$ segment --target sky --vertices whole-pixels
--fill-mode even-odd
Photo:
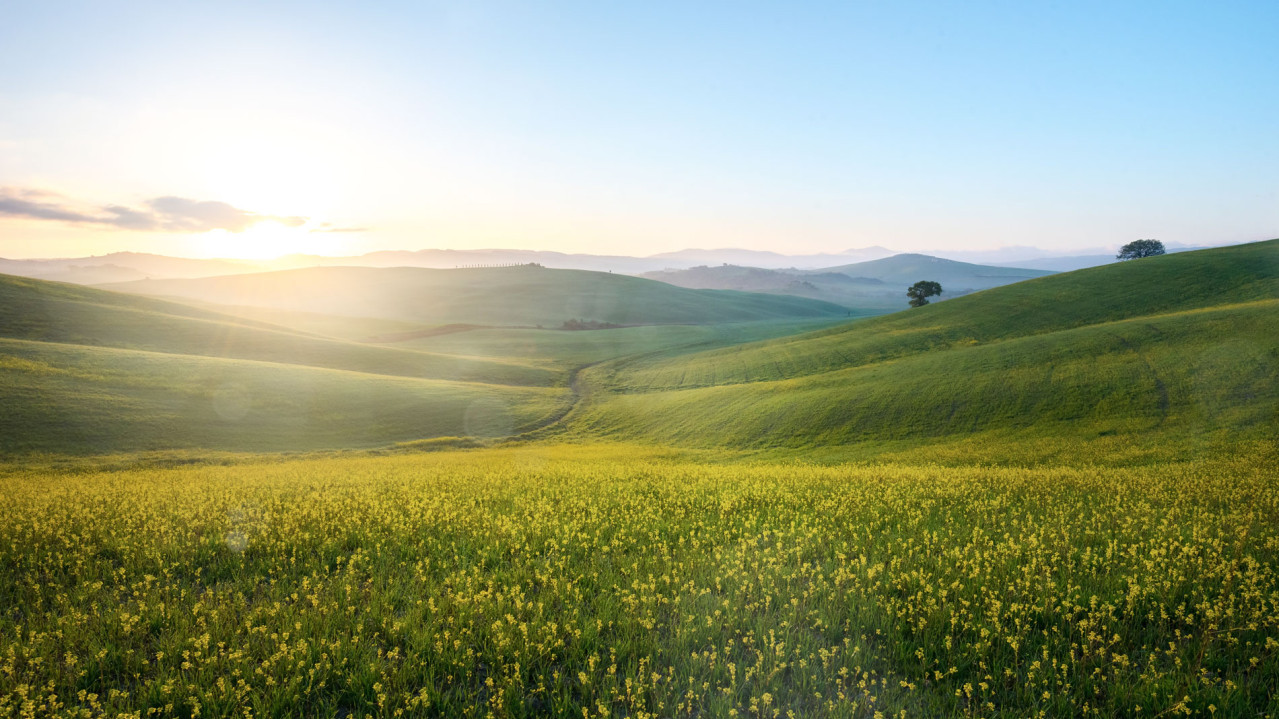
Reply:
[[[1032,245],[1063,253],[1150,238],[1196,246],[1279,238],[1279,2],[1200,2],[584,2],[242,3],[48,2],[7,4],[0,30],[0,258],[83,256],[127,250],[200,257],[261,257],[294,252],[341,255],[384,249],[511,248],[642,255],[694,247],[736,247],[798,254],[880,245],[904,251]]]

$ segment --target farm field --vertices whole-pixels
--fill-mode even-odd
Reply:
[[[726,452],[676,452],[624,445],[545,445],[399,456],[269,460],[114,470],[9,468],[0,510],[0,716],[834,716],[1266,716],[1275,713],[1279,680],[1279,494],[1274,447],[1258,443],[1233,456],[1141,467],[1063,466],[984,468],[975,449],[969,466],[799,463]]]

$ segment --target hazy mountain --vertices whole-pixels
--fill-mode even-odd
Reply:
[[[702,249],[689,249],[654,255],[647,259],[661,259],[667,262],[666,267],[675,269],[700,265],[727,264],[769,269],[798,268],[815,268],[843,262],[865,261],[892,256],[894,251],[878,246],[851,249],[835,254],[786,255],[774,252],[730,248],[706,250]]]
[[[661,259],[608,255],[574,254],[549,251],[493,249],[470,250],[427,249],[415,251],[379,251],[353,257],[328,257],[309,255],[290,255],[263,263],[272,270],[293,269],[318,266],[413,267],[433,269],[449,269],[469,267],[489,267],[535,263],[549,268],[586,270],[635,274],[671,266],[671,262]]]
[[[870,247],[833,254],[793,255],[738,249],[690,250],[640,257],[512,249],[379,251],[357,256],[336,257],[296,254],[260,261],[179,258],[143,253],[123,252],[93,257],[13,260],[0,258],[0,273],[83,284],[99,284],[144,279],[192,278],[313,267],[414,267],[438,269],[499,266],[536,263],[550,268],[638,274],[665,269],[683,269],[705,264],[746,264],[763,267],[813,267],[890,256],[892,252],[881,247]]]
[[[862,313],[876,314],[891,309],[891,303],[876,299],[868,300],[859,281],[839,273],[817,273],[801,275],[795,270],[778,270],[730,265],[696,267],[683,270],[667,270],[645,273],[642,277],[689,289],[732,290],[804,297],[832,302]]]
[[[148,277],[161,278],[190,278],[241,273],[261,269],[257,264],[237,260],[181,258],[145,253],[119,252],[105,255],[75,258],[27,259],[0,259],[0,273],[34,278],[83,284],[94,284],[135,280]]]
[[[903,293],[906,286],[921,280],[939,281],[948,293],[959,294],[993,287],[1051,274],[1053,272],[1026,268],[1014,268],[961,262],[922,254],[907,253],[876,260],[826,268],[820,271],[824,273],[838,273],[853,277],[873,278],[890,285],[900,285]]]
[[[944,289],[943,299],[1049,274],[1042,270],[1000,267],[960,262],[918,254],[901,254],[887,258],[814,270],[778,270],[731,265],[709,266],[646,273],[642,276],[682,287],[701,289],[725,289],[793,295],[831,301],[859,311],[878,312],[900,309],[906,305],[905,289],[918,280],[940,281]]]
[[[535,263],[551,268],[612,272],[637,275],[657,271],[690,269],[695,267],[731,265],[774,270],[814,270],[888,258],[895,253],[883,247],[875,246],[822,254],[790,255],[773,252],[730,248],[716,249],[689,249],[643,257],[510,249],[385,251],[342,257],[296,254],[270,260],[192,259],[143,253],[123,252],[93,257],[13,260],[0,258],[0,273],[83,284],[97,284],[141,279],[196,278],[251,272],[336,266],[451,268],[466,267],[487,267]],[[1021,246],[979,251],[938,251],[926,255],[957,261],[994,266],[1063,271],[1114,262],[1114,252],[1099,248],[1081,254],[1061,255],[1035,247]],[[1169,253],[1202,248],[1168,243]]]
[[[737,292],[717,292],[676,288],[656,281],[620,274],[526,266],[467,269],[328,267],[183,280],[145,280],[103,286],[117,291],[212,303],[439,324],[461,323],[501,326],[559,326],[570,320],[623,324],[696,324],[777,319],[847,316],[845,307],[813,299]]]

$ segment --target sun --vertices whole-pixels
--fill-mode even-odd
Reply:
[[[261,221],[238,233],[221,230],[216,230],[206,233],[200,237],[203,253],[212,256],[239,259],[271,259],[292,254],[315,254],[324,255],[340,253],[342,241],[328,234],[313,232],[305,226],[291,227],[275,221]]]

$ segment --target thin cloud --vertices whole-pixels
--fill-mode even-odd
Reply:
[[[36,190],[0,189],[0,216],[65,222],[126,230],[200,233],[215,230],[223,230],[235,233],[241,232],[260,222],[271,221],[291,227],[300,227],[308,221],[307,217],[261,214],[237,208],[225,202],[196,200],[172,196],[160,197],[145,201],[143,208],[109,205],[88,209],[77,206],[60,195]]]
[[[371,229],[367,227],[340,227],[334,226],[328,223],[322,223],[319,227],[309,230],[313,233],[355,233],[366,232]]]
[[[97,218],[70,210],[53,203],[34,201],[26,199],[27,193],[12,193],[5,191],[0,194],[0,215],[37,219],[83,223],[96,222]]]

